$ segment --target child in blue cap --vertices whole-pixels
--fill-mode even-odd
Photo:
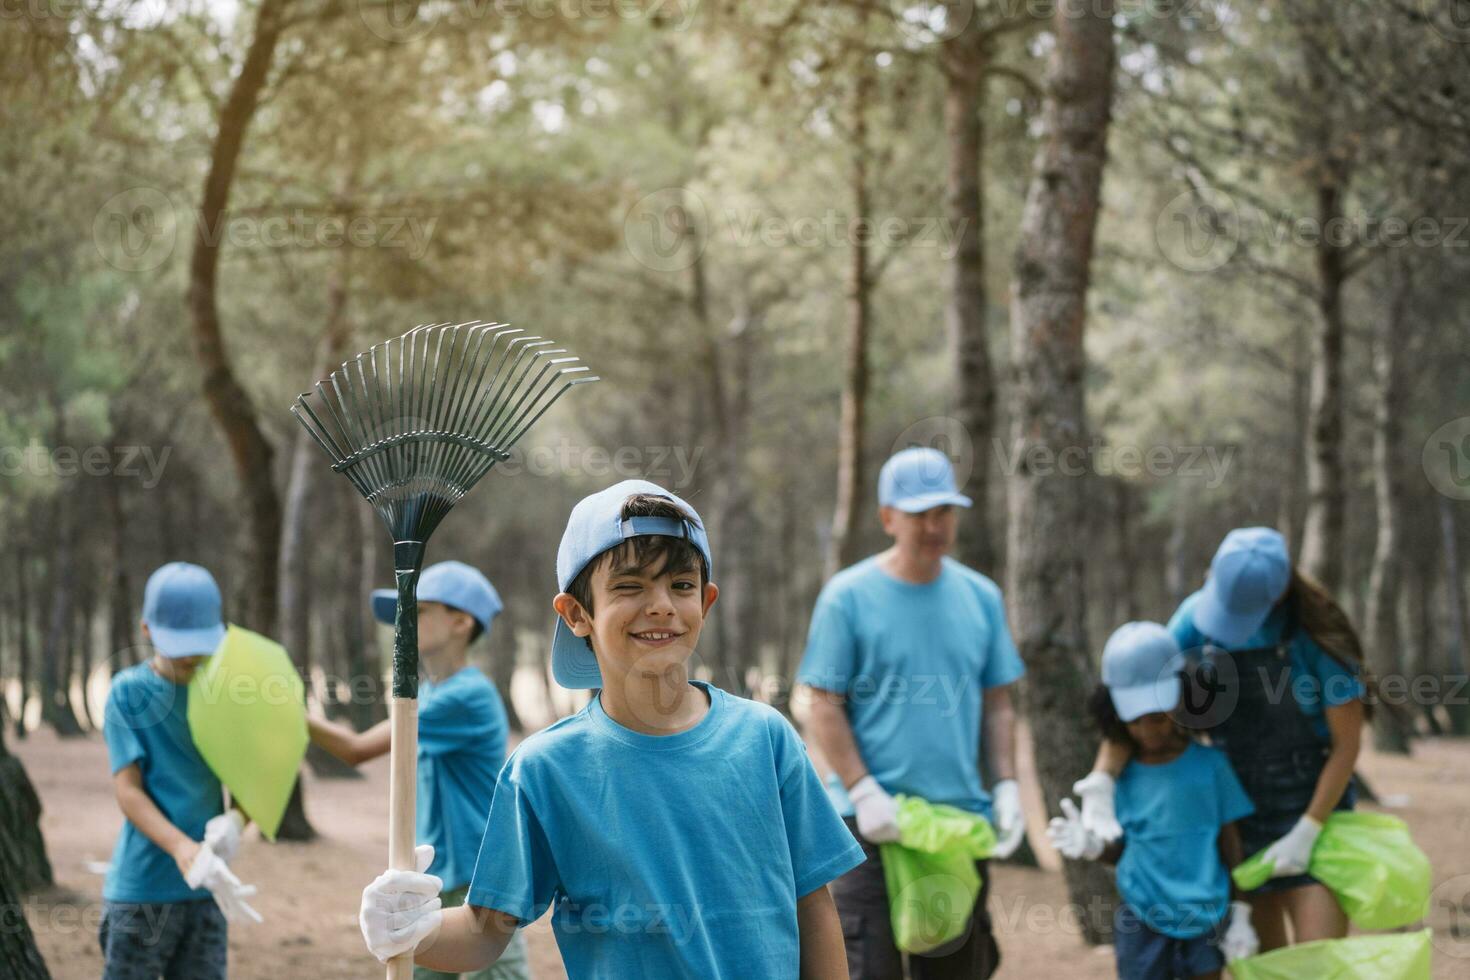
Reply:
[[[226,976],[228,920],[261,919],[245,901],[255,889],[241,884],[226,865],[237,851],[245,820],[238,810],[224,811],[222,785],[195,748],[187,721],[188,683],[203,660],[214,653],[225,635],[220,591],[211,573],[199,566],[176,561],[158,568],[145,586],[142,633],[155,652],[151,659],[118,672],[112,679],[103,725],[117,802],[125,818],[103,887],[104,904],[99,936],[104,958],[103,980],[154,980],[160,976],[212,980]]]
[[[498,773],[505,760],[509,724],[504,704],[494,682],[468,663],[468,651],[504,606],[487,576],[464,562],[446,561],[424,568],[418,584],[420,668],[424,677],[419,686],[416,821],[416,841],[432,855],[426,871],[444,882],[442,901],[447,908],[462,904],[467,894]],[[307,720],[313,742],[353,766],[390,752],[391,724],[386,720],[361,733],[323,718],[312,717]],[[464,975],[476,980],[524,980],[530,973],[523,939],[517,936],[494,967]],[[392,624],[396,609],[396,589],[378,589],[370,597],[377,620]],[[415,980],[441,980],[460,975],[415,967]]]
[[[1123,901],[1115,915],[1114,942],[1118,976],[1126,980],[1215,980],[1226,961],[1253,955],[1259,944],[1250,923],[1250,905],[1232,900],[1229,870],[1243,859],[1236,823],[1254,810],[1223,752],[1194,741],[1170,716],[1180,705],[1182,656],[1170,631],[1157,623],[1133,622],[1118,628],[1105,644],[1101,682],[1088,706],[1104,736],[1129,745],[1132,757],[1116,782],[1115,807],[1123,836],[1110,844],[1084,824],[1071,799],[1062,800],[1063,816],[1052,819],[1047,834],[1064,857],[1117,863],[1117,886]]]
[[[1362,644],[1346,614],[1325,589],[1291,564],[1285,538],[1271,527],[1234,528],[1219,545],[1203,587],[1182,601],[1167,626],[1191,662],[1200,707],[1187,713],[1188,727],[1208,732],[1211,744],[1222,749],[1255,805],[1255,812],[1241,823],[1242,848],[1248,856],[1264,850],[1272,868],[1272,879],[1248,895],[1263,949],[1346,936],[1349,921],[1333,893],[1307,872],[1317,837],[1332,811],[1351,809],[1357,800],[1353,780],[1367,708]],[[1127,761],[1128,746],[1105,738],[1092,773],[1073,787],[1083,800],[1082,821],[1106,840],[1118,828],[1111,817],[1112,779]]]
[[[553,670],[559,684],[597,691],[585,709],[524,740],[500,773],[466,907],[441,912],[438,877],[389,870],[364,890],[360,921],[368,948],[382,960],[412,950],[418,962],[439,969],[476,969],[495,959],[518,928],[553,908],[552,925],[569,977],[838,978],[847,977],[841,927],[826,884],[863,860],[861,849],[835,813],[795,731],[776,710],[689,678],[688,664],[718,590],[710,580],[712,563],[705,529],[689,504],[652,483],[632,479],[587,497],[572,510],[558,553]]]

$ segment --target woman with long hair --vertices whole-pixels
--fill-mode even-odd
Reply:
[[[1360,641],[1345,613],[1322,586],[1290,564],[1283,535],[1268,527],[1231,530],[1219,547],[1204,586],[1183,601],[1168,625],[1190,663],[1180,716],[1224,750],[1257,810],[1239,823],[1245,855],[1265,849],[1274,866],[1272,879],[1248,896],[1263,951],[1295,943],[1346,936],[1349,921],[1331,892],[1307,872],[1313,846],[1324,822],[1334,810],[1352,809],[1357,795],[1352,784],[1365,716],[1366,675]],[[1112,804],[1114,782],[1130,755],[1127,745],[1105,739],[1092,773],[1073,787],[1083,801],[1083,823],[1107,840],[1119,832]]]

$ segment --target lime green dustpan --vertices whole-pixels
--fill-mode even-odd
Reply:
[[[308,742],[302,682],[284,648],[259,634],[231,625],[219,648],[196,672],[189,685],[187,718],[194,743],[206,763],[231,793],[234,800],[270,840],[274,839],[291,794]]]

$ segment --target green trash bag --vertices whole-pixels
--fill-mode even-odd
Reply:
[[[995,844],[994,830],[984,817],[947,805],[930,803],[920,798],[898,795],[899,842],[879,845],[896,947],[908,953],[926,953],[964,935],[982,882],[974,861],[990,856]]]
[[[1308,871],[1334,893],[1347,916],[1360,928],[1370,930],[1396,929],[1422,919],[1428,912],[1432,874],[1427,856],[1415,845],[1405,822],[1393,816],[1372,812],[1342,811],[1330,815],[1313,849]],[[1258,887],[1270,878],[1273,862],[1266,860],[1262,851],[1237,867],[1232,874],[1238,887],[1247,891]]]
[[[1231,962],[1228,967],[1233,980],[1392,980],[1431,980],[1431,929],[1418,932],[1354,937],[1305,943]]]

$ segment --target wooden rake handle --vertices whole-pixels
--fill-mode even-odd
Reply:
[[[389,864],[392,869],[415,871],[416,768],[418,703],[416,698],[393,697],[390,705],[391,733],[390,763]],[[392,958],[387,965],[387,980],[411,980],[413,973],[413,955],[411,951]]]
[[[423,553],[422,541],[395,542],[395,574],[397,593],[391,706],[389,849],[389,867],[396,870],[416,871],[415,852],[416,771],[418,704],[417,586]],[[414,954],[410,951],[388,960],[387,980],[412,980]]]

